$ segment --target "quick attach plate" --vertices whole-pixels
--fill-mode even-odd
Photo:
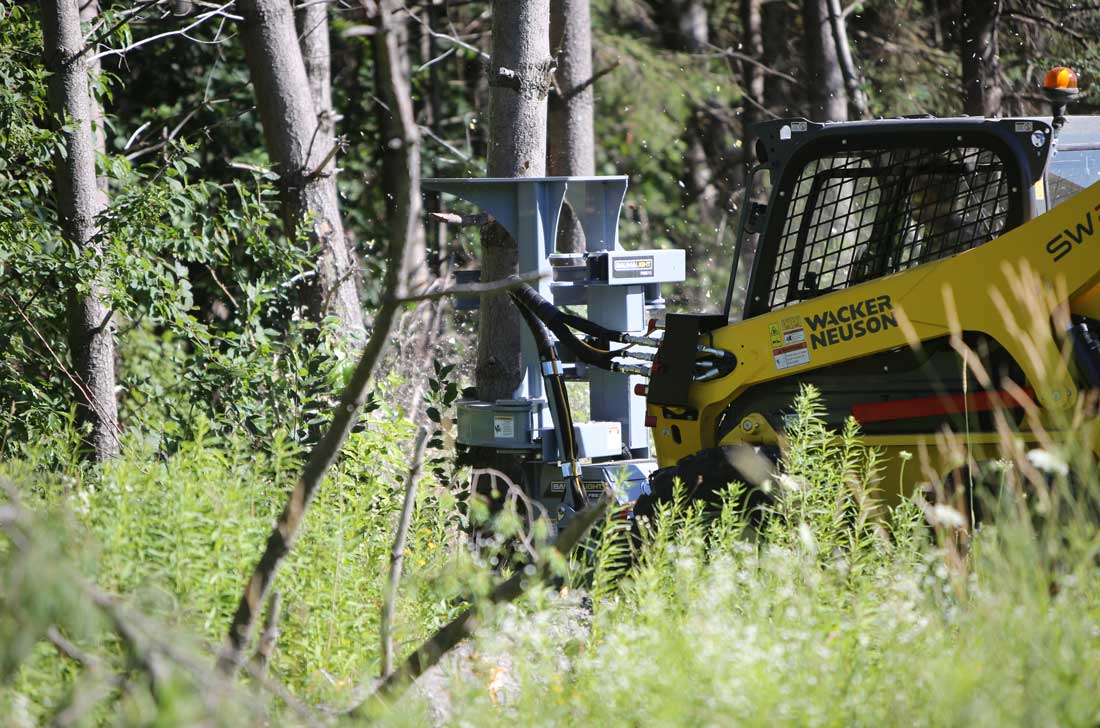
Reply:
[[[665,320],[665,332],[652,369],[647,400],[648,404],[689,407],[689,390],[694,375],[697,350],[700,335],[726,325],[726,317],[720,314],[688,314],[668,313]]]

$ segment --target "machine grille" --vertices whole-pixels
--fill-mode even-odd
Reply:
[[[786,219],[778,240],[776,261],[768,297],[769,309],[804,300],[900,270],[962,252],[997,237],[1005,231],[1010,202],[1009,182],[1003,160],[992,150],[976,147],[948,148],[887,148],[844,151],[815,158],[805,165],[794,182],[778,193],[789,197]]]

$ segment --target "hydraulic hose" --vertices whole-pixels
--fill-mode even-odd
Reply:
[[[574,509],[578,511],[586,505],[586,496],[580,476],[572,415],[571,409],[561,367],[555,349],[545,328],[535,314],[524,306],[520,305],[519,310],[532,334],[543,368],[543,378],[551,408],[551,415],[563,463],[563,475],[571,484],[575,500]]]
[[[630,357],[646,360],[650,357],[636,353],[626,353],[630,346],[637,345],[656,348],[661,347],[661,341],[608,329],[585,318],[564,312],[548,301],[530,286],[521,283],[509,292],[513,300],[528,321],[542,322],[574,356],[579,361],[601,369],[628,374],[636,374],[647,377],[651,375],[651,369],[634,364],[615,362],[615,358]],[[697,346],[697,355],[702,355],[695,363],[696,370],[692,377],[692,381],[708,381],[725,376],[737,365],[736,357],[730,352],[706,346]],[[581,339],[572,332],[573,328],[607,342],[615,342],[629,345],[622,349],[601,348]]]
[[[598,337],[615,340],[619,334],[579,317],[563,312],[541,296],[532,288],[524,284],[511,290],[510,294],[522,312],[526,311],[547,326],[580,362],[604,369],[610,369],[614,352],[596,347],[580,339],[570,330],[570,326]],[[580,321],[584,327],[576,324]]]

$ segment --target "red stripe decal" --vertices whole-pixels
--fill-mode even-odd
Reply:
[[[1029,401],[1022,402],[1007,391],[978,392],[965,395],[961,394],[943,395],[881,402],[853,404],[852,415],[860,424],[894,420],[919,418],[950,414],[961,414],[965,411],[988,411],[1001,408],[1018,409],[1030,403],[1034,397],[1033,390],[1024,389]]]

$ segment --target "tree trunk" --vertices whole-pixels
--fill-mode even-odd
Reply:
[[[751,131],[752,125],[764,119],[761,107],[765,108],[767,81],[764,73],[758,65],[742,61],[740,69],[744,99],[742,106],[742,148],[745,185],[752,183],[751,200],[764,200],[764,174],[759,174],[751,181],[748,175],[750,168],[761,161],[756,159],[753,147],[755,139]],[[743,32],[742,51],[751,58],[769,65],[772,59],[765,57],[762,4],[760,0],[740,0],[740,16]],[[740,254],[742,263],[739,267],[739,271],[750,271],[756,250],[757,235],[746,235]],[[752,206],[740,207],[743,200],[735,200],[740,215],[748,215]],[[734,310],[739,311],[743,308],[743,298],[736,295],[733,302]],[[742,272],[740,279],[746,279],[746,274]],[[737,287],[737,280],[732,284]]]
[[[1001,87],[997,35],[997,22],[1000,11],[1000,0],[962,0],[960,9],[962,38],[960,44],[965,113],[974,116],[992,117],[999,115],[1003,93]]]
[[[847,98],[844,87],[844,80],[837,54],[837,49],[832,30],[829,23],[828,0],[802,0],[804,26],[806,77],[808,85],[811,116],[815,121],[835,121],[847,119]]]
[[[784,1],[762,3],[761,14],[763,62],[772,67],[789,72],[794,64],[790,29],[793,24],[793,14]],[[788,116],[794,113],[792,100],[802,96],[802,90],[795,88],[785,79],[773,74],[766,74],[764,84],[764,107],[781,116]]]
[[[545,173],[547,101],[552,65],[549,43],[549,0],[494,0],[492,20],[492,54],[489,71],[490,95],[490,122],[488,160],[488,177],[539,177]],[[522,381],[519,313],[507,297],[484,298],[480,304],[478,354],[476,381],[479,399],[489,401],[512,397]],[[483,228],[481,279],[486,282],[500,279],[517,272],[518,254],[516,244],[502,227],[494,223]]]
[[[662,24],[666,29],[666,43],[674,49],[694,53],[698,53],[707,50],[709,39],[708,17],[705,3],[701,0],[669,0],[659,4],[663,18]]]
[[[595,171],[593,109],[591,19],[589,0],[551,0],[550,17],[550,48],[557,58],[555,77],[556,92],[550,95],[548,102],[547,155],[547,173],[551,176],[591,176]],[[584,248],[584,235],[578,219],[566,204],[562,211],[556,248],[561,252],[582,252]]]
[[[740,73],[742,81],[743,97],[741,118],[742,122],[742,150],[744,161],[745,177],[748,181],[748,171],[754,162],[752,148],[753,138],[750,127],[762,119],[761,108],[765,102],[765,76],[761,68],[757,64],[741,61]],[[761,63],[765,63],[762,29],[761,0],[740,0],[740,16],[743,32],[742,52]],[[760,186],[759,180],[755,186]]]
[[[338,318],[344,333],[353,338],[364,338],[364,325],[355,282],[356,264],[347,244],[340,215],[335,179],[335,148],[331,139],[332,114],[318,113],[302,51],[297,38],[291,4],[285,0],[241,0],[237,5],[242,43],[252,79],[268,152],[280,179],[284,228],[289,239],[296,240],[303,232],[318,253],[316,278],[308,285],[306,300],[311,317],[318,321],[331,314]],[[329,79],[320,67],[328,68],[326,32],[323,53],[313,53],[315,85],[328,87]],[[309,46],[315,48],[320,45],[316,35]]]
[[[420,161],[419,136],[413,150],[408,148],[403,137],[405,126],[399,114],[387,99],[385,105],[377,104],[382,144],[382,179],[385,201],[386,220],[406,231],[405,258],[403,266],[402,295],[425,289],[429,281],[424,228],[420,220],[422,204],[419,192],[419,171]],[[386,7],[393,7],[393,3],[379,3],[375,25],[379,29],[373,39],[376,85],[382,89],[390,82],[386,77],[392,64],[399,65],[404,78],[409,77],[408,36],[408,24],[405,16],[395,14],[401,10],[390,10],[390,17],[382,17]],[[410,162],[416,165],[415,187],[416,193],[411,201],[414,225],[406,226],[407,220],[398,219],[398,208],[406,203],[409,195],[408,182]],[[410,122],[416,127],[410,106]],[[389,53],[397,54],[390,59]]]
[[[434,63],[428,69],[428,86],[427,103],[424,109],[424,125],[438,134],[444,134],[440,122],[444,119],[443,108],[443,88],[449,79],[443,78],[440,69],[442,64]],[[427,249],[428,265],[433,276],[439,276],[443,267],[443,262],[447,257],[447,231],[446,224],[435,222],[427,225],[425,245]],[[434,35],[426,32],[423,35],[427,50],[423,63],[435,58],[441,53],[440,43]],[[445,16],[445,7],[433,1],[427,9],[429,27],[436,28]],[[437,192],[429,192],[424,197],[425,209],[429,213],[442,211],[441,194]],[[429,162],[427,170],[428,176],[438,176],[436,167]]]
[[[426,267],[420,186],[420,138],[411,96],[404,20],[396,16],[402,5],[396,0],[379,0],[376,23],[377,31],[373,38],[378,93],[388,110],[385,114],[384,137],[386,141],[383,158],[391,246],[402,245],[404,249],[401,280],[397,294],[402,297],[420,291],[426,284],[428,279]],[[410,247],[417,248],[411,254]]]
[[[88,98],[94,137],[95,151],[97,155],[106,155],[106,143],[103,106],[92,91]],[[92,26],[98,17],[99,13],[99,0],[77,0],[84,3],[80,5],[80,16],[82,27],[86,30]],[[100,191],[100,209],[105,209],[109,201],[108,194],[108,180],[106,176],[97,175],[97,187]],[[101,64],[99,59],[91,58],[88,64],[89,81],[93,87],[101,74]]]
[[[688,204],[696,203],[701,224],[710,229],[714,228],[722,211],[712,161],[702,140],[703,135],[711,131],[708,127],[713,120],[707,118],[706,109],[699,109],[694,113],[687,129],[687,149],[683,158],[685,163],[686,190],[689,196]],[[695,241],[689,243],[688,260],[698,265],[696,245]]]
[[[55,183],[59,219],[64,237],[80,254],[90,254],[98,248],[96,215],[104,208],[106,193],[98,187],[95,164],[96,138],[93,121],[103,117],[90,93],[88,54],[84,50],[80,11],[76,0],[42,0],[41,4],[46,68],[50,71],[49,92],[51,113],[62,131],[63,145],[56,158]],[[97,271],[91,281],[80,281],[87,287],[83,293],[76,290],[76,281],[68,281],[68,334],[80,421],[91,426],[86,441],[95,460],[102,461],[115,456],[119,449],[119,429],[115,391],[115,324],[104,300],[105,271]]]
[[[839,0],[827,0],[828,6],[828,15],[839,63],[852,113],[857,119],[870,119],[867,99],[862,88],[862,81],[861,76],[852,56],[847,33],[846,21]]]
[[[300,5],[296,15],[296,22],[300,48],[317,122],[317,137],[314,143],[325,149],[330,149],[335,141],[335,113],[332,105],[331,82],[331,54],[329,34],[328,3],[307,0]],[[331,174],[335,167],[335,160],[331,159],[324,165],[324,173]]]
[[[687,149],[684,157],[687,204],[696,203],[700,221],[704,227],[714,228],[721,213],[719,194],[711,159],[704,144],[704,135],[711,133],[713,119],[709,118],[705,106],[699,106],[695,110],[685,135]],[[690,53],[699,53],[707,50],[709,43],[709,27],[706,7],[701,0],[674,0],[663,5],[664,16],[671,33],[668,37],[669,46]],[[689,261],[695,261],[698,239],[693,236],[687,244]]]

